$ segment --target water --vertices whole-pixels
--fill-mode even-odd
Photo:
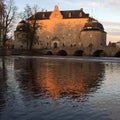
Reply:
[[[0,120],[120,120],[120,62],[120,58],[95,58],[89,57],[91,58],[81,57],[50,57],[44,56],[46,57],[38,57],[14,56],[12,57],[8,57],[0,58]]]

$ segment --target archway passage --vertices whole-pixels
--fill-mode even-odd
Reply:
[[[57,55],[66,56],[67,54],[68,53],[64,50],[60,50],[57,54]]]
[[[95,57],[105,57],[106,55],[106,53],[102,50],[98,50],[94,52],[93,55]]]
[[[49,51],[45,54],[49,55],[53,55],[54,54],[50,51]]]
[[[83,52],[84,53],[82,50],[79,50],[75,51],[74,55],[77,56],[83,56]]]
[[[116,57],[120,57],[120,51],[116,53],[115,56]]]
[[[55,49],[56,47],[57,49],[58,45],[55,41],[54,46]]]

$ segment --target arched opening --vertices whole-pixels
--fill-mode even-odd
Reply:
[[[82,50],[79,50],[75,51],[74,55],[77,56],[83,56],[83,52],[84,53]]]
[[[116,57],[120,57],[120,51],[116,53],[115,56]]]
[[[102,50],[98,50],[94,52],[93,55],[95,57],[105,57],[106,55],[106,53]]]
[[[53,54],[50,50],[49,52],[48,50],[47,55],[53,55]]]
[[[54,44],[54,48],[57,48],[58,46],[56,42]]]
[[[66,56],[67,54],[67,52],[63,50],[60,50],[57,54],[57,55]]]

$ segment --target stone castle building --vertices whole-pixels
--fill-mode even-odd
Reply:
[[[59,6],[55,6],[53,11],[47,11],[39,12],[36,14],[37,18],[37,25],[39,26],[36,31],[35,38],[36,36],[36,41],[34,41],[33,49],[47,49],[58,48],[81,47],[85,47],[83,48],[90,47],[95,47],[106,46],[106,32],[105,32],[102,24],[100,23],[95,19],[89,16],[89,14],[87,14],[83,11],[82,7],[80,10],[72,10],[60,11],[58,7]],[[27,20],[28,21],[23,21],[19,22],[16,28],[15,34],[14,48],[21,48],[26,49],[28,44],[29,44],[28,35],[29,37],[29,25],[33,19],[32,17]]]

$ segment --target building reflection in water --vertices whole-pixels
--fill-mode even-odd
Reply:
[[[15,70],[19,69],[20,70],[19,75],[16,74],[18,80],[20,84],[20,88],[31,92],[31,95],[35,97],[36,96],[38,97],[43,96],[47,98],[52,98],[53,100],[57,100],[61,98],[76,99],[85,99],[90,92],[94,92],[100,87],[104,73],[104,64],[92,62],[79,61],[61,60],[55,60],[49,59],[51,60],[43,59],[36,59],[38,58],[30,59],[23,59],[19,58],[21,59],[15,59],[14,63],[15,69]]]

